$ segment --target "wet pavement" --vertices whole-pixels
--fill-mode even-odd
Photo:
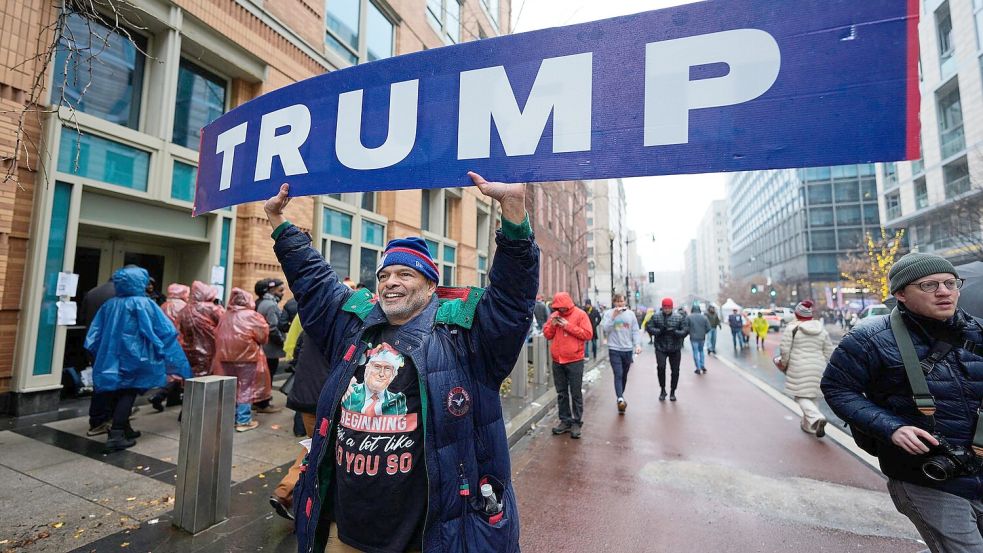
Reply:
[[[513,449],[513,466],[522,524],[521,542],[524,550],[538,552],[620,551],[629,552],[692,552],[715,551],[754,552],[834,552],[851,551],[916,552],[924,549],[909,521],[895,511],[881,474],[832,441],[802,433],[797,415],[718,359],[707,360],[708,375],[694,375],[692,356],[684,353],[677,402],[659,401],[654,354],[648,348],[631,369],[626,397],[629,404],[626,415],[618,416],[610,374],[603,369],[601,379],[586,393],[583,437],[579,441],[549,433],[555,418],[548,417]],[[755,364],[767,354],[751,351],[739,362]]]

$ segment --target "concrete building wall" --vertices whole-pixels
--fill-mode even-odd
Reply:
[[[626,241],[629,240],[627,226],[627,205],[623,183],[620,179],[588,181],[590,193],[588,213],[592,224],[588,244],[588,251],[594,266],[589,269],[589,289],[596,302],[610,307],[612,294],[625,292]]]
[[[700,222],[697,237],[697,278],[696,295],[710,301],[716,301],[722,283],[729,273],[730,259],[730,243],[726,200],[716,200],[711,203]]]

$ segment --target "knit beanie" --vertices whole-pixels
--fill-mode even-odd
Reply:
[[[673,300],[670,298],[664,298],[661,303],[662,308],[672,308],[673,306]]]
[[[804,300],[798,303],[793,311],[798,320],[809,320],[813,318],[813,309],[814,303],[810,300]]]
[[[915,281],[926,276],[939,273],[948,273],[959,277],[952,263],[942,257],[931,254],[912,252],[901,257],[892,267],[889,273],[890,292],[893,294]]]
[[[435,283],[439,282],[439,274],[437,266],[431,256],[426,241],[419,237],[409,237],[401,239],[395,239],[388,242],[376,271],[377,273],[384,268],[391,265],[403,265],[416,270],[429,280]]]

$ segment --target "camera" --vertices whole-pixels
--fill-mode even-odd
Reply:
[[[939,443],[928,455],[920,468],[926,477],[937,482],[942,482],[958,476],[974,475],[980,472],[981,460],[968,448],[954,446],[939,434],[933,433],[933,435]]]

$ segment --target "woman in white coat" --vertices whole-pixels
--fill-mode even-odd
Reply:
[[[821,395],[820,382],[829,358],[834,348],[828,333],[821,321],[813,319],[813,301],[805,300],[795,307],[796,320],[786,326],[781,341],[779,366],[784,368],[786,374],[785,393],[793,397],[802,410],[803,414],[800,426],[803,431],[821,438],[825,435],[825,427],[827,420],[818,408],[814,400]]]

